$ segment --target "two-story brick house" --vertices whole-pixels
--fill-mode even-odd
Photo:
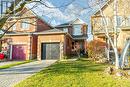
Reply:
[[[9,29],[7,28],[9,27],[15,22],[16,22],[5,35],[2,39],[2,50],[9,51],[9,55],[8,53],[10,59],[13,60],[27,60],[32,59],[37,57],[37,37],[38,39],[37,35],[35,35],[32,33],[44,31],[52,28],[52,26],[51,26],[45,22],[45,21],[40,18],[30,10],[25,13],[27,14],[24,14],[21,16],[16,17],[9,19],[5,25],[4,24],[3,30]],[[27,10],[27,8],[24,8],[22,11],[22,12]]]
[[[68,33],[72,36],[73,40],[71,44],[72,44],[72,48],[71,53],[72,54],[76,55],[76,51],[74,50],[79,49],[77,50],[81,51],[82,54],[85,54],[87,49],[86,47],[88,46],[86,46],[87,42],[87,27],[88,27],[86,23],[82,20],[78,18],[75,20],[71,21],[67,23],[66,23],[56,26],[56,28],[63,31]]]
[[[1,39],[2,49],[4,51],[8,53],[8,59],[13,60],[24,60],[35,59],[39,60],[48,59],[60,59],[64,57],[64,56],[68,56],[72,54],[72,50],[74,46],[75,42],[79,42],[84,49],[85,49],[86,37],[87,39],[86,34],[87,25],[86,25],[83,23],[81,24],[79,29],[77,30],[81,29],[80,32],[82,29],[82,35],[81,33],[78,37],[71,35],[73,34],[62,30],[53,28],[52,26],[45,22],[45,20],[41,18],[31,10],[30,10],[25,13],[27,14],[20,15],[20,16],[9,19],[5,25],[4,24],[3,30],[5,33],[5,30],[9,28],[14,22],[16,22],[10,29],[10,30],[6,32],[5,36]],[[29,9],[25,8],[23,10],[25,11]],[[78,32],[80,31],[75,31],[75,33]],[[75,22],[80,21],[78,20],[74,22],[77,23]],[[73,31],[73,29],[70,30]],[[82,28],[81,26],[82,24]],[[84,31],[85,33],[83,33]],[[79,45],[78,43],[77,45]],[[72,25],[71,26],[72,28]],[[83,29],[84,28],[86,29]]]
[[[113,10],[114,6],[114,0],[108,0],[107,3],[104,4],[101,9],[103,13],[104,16],[103,17],[101,14],[100,10],[98,10],[92,15],[91,20],[92,30],[94,38],[102,39],[102,41],[104,41],[108,43],[108,44],[110,43],[105,34],[105,28],[104,24],[107,26],[107,31],[108,29],[109,34],[112,38],[113,40],[114,32],[114,8]],[[128,0],[117,0],[117,16],[116,14],[117,18],[117,37],[118,35],[117,40],[118,38],[117,43],[117,45],[119,49],[123,49],[123,46],[124,48],[126,41],[127,43],[127,40],[130,36],[129,37],[130,33],[129,35],[130,29],[130,10],[129,12],[130,7],[129,4],[130,6],[130,1]],[[106,23],[107,24],[105,24],[103,20],[103,19],[105,16]]]

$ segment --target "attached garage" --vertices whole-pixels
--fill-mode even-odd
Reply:
[[[52,42],[54,43],[42,43],[41,46],[41,59],[43,60],[48,59],[49,60],[53,59],[53,60],[61,58],[60,57],[60,43],[56,42]]]
[[[27,54],[26,56],[27,52],[27,45],[12,45],[12,60],[26,60]]]
[[[69,37],[71,36],[67,33],[63,31],[56,29],[52,29],[47,31],[36,33],[34,34],[38,35],[38,45],[37,49],[38,47],[37,54],[37,59],[40,60],[46,60],[44,59],[49,60],[59,60],[63,59],[64,55],[67,55],[65,54],[70,53],[71,49],[71,43],[72,37]]]

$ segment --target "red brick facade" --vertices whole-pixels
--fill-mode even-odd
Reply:
[[[21,55],[22,56],[26,58],[22,58],[26,60],[33,59],[41,60],[42,59],[41,57],[42,53],[41,49],[44,49],[41,47],[43,43],[59,43],[60,49],[59,47],[60,53],[60,59],[61,59],[65,56],[70,56],[72,54],[72,50],[75,44],[76,48],[77,47],[81,45],[78,43],[82,43],[84,49],[86,46],[86,41],[84,40],[78,41],[74,40],[72,36],[73,32],[73,27],[71,26],[67,26],[68,30],[68,32],[64,32],[62,29],[63,32],[60,31],[56,32],[46,32],[47,30],[51,30],[52,28],[52,26],[51,26],[44,21],[40,19],[40,18],[36,16],[30,11],[29,10],[28,14],[23,15],[21,18],[16,18],[7,22],[3,28],[4,29],[6,29],[16,21],[18,20],[18,21],[9,31],[3,38],[3,39],[7,39],[11,41],[2,42],[2,47],[8,47],[9,56],[8,54],[9,59],[13,59],[14,56],[15,56],[14,60],[15,59],[19,59],[20,58],[16,58],[17,57]],[[28,29],[23,29],[23,25],[26,19],[28,21],[28,25],[24,26],[24,27]],[[18,55],[12,55],[15,54],[15,51],[18,51],[16,52]],[[29,15],[32,15],[28,17],[25,17]],[[23,51],[23,53],[20,52]],[[26,56],[23,56],[24,55]]]

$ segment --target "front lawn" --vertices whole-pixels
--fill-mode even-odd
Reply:
[[[109,66],[108,65],[102,64],[96,64],[86,59],[81,59],[77,61],[70,61],[62,62],[58,62],[47,68],[23,81],[15,86],[16,87],[130,87],[130,80],[124,78],[106,75],[103,71],[105,67]]]

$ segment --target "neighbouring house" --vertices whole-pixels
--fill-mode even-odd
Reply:
[[[56,28],[62,31],[69,33],[69,36],[70,34],[73,40],[71,44],[72,46],[71,51],[71,55],[77,55],[78,50],[82,55],[86,53],[87,49],[86,46],[87,48],[87,31],[88,25],[82,20],[78,18],[75,20],[71,21],[67,23],[62,24],[55,27]]]
[[[70,56],[73,54],[75,47],[86,51],[86,47],[87,31],[87,26],[84,22],[79,19],[77,19],[74,21],[69,25],[67,26],[71,27],[70,31],[73,31],[70,33],[65,31],[69,31],[69,30],[63,31],[64,30],[60,29],[60,25],[55,28],[54,28],[50,25],[47,23],[46,23],[44,19],[40,17],[35,13],[31,10],[28,10],[26,14],[20,15],[16,17],[9,19],[3,28],[3,32],[5,32],[7,33],[5,35],[0,41],[2,45],[2,51],[8,53],[7,55],[9,60],[26,60],[35,59],[39,60],[52,59],[61,59],[66,56]],[[10,29],[9,31],[6,32],[6,31],[13,23],[15,23]],[[20,12],[24,12],[28,9],[26,8],[22,11]],[[66,29],[68,28],[66,25]],[[62,27],[63,29],[63,26]],[[76,53],[75,54],[76,56]]]
[[[7,33],[5,35],[1,40],[2,48],[2,51],[7,52],[8,58],[10,60],[23,60],[36,59],[37,57],[37,46],[38,36],[32,33],[39,32],[43,32],[43,31],[51,29],[52,27],[41,18],[34,13],[32,12],[34,11],[29,10],[26,8],[25,8],[20,12],[22,13],[26,11],[27,11],[26,14],[19,15],[15,17],[9,19],[5,25],[4,24],[3,31]],[[6,30],[13,24],[15,24],[9,29],[10,30],[6,32]]]
[[[93,35],[94,39],[99,39],[106,42],[109,45],[103,49],[106,49],[106,53],[107,52],[112,52],[112,50],[109,51],[110,48],[111,50],[111,46],[109,41],[105,34],[105,27],[104,25],[108,26],[107,27],[107,31],[108,29],[109,34],[112,38],[113,40],[114,34],[114,22],[113,24],[114,18],[114,3],[113,1],[115,0],[108,0],[101,8],[101,9],[103,13],[104,16],[103,15],[102,17],[100,9],[99,11],[98,9],[91,17],[91,22]],[[118,4],[117,7],[118,7],[117,14],[117,36],[118,34],[117,40],[118,38],[117,43],[118,49],[120,49],[120,53],[127,42],[127,40],[130,36],[130,10],[129,12],[130,6],[129,7],[130,3],[130,0],[116,0],[118,1],[117,4]],[[103,20],[104,17],[106,17],[105,18],[106,24],[105,24]],[[109,58],[109,55],[110,57],[109,53],[107,53]]]

